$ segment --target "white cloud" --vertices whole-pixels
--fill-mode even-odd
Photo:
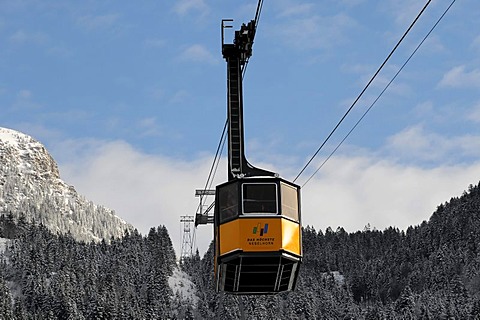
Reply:
[[[159,126],[155,117],[150,117],[148,118],[144,118],[137,122],[137,125],[139,129],[139,135],[142,136],[157,136],[157,137],[162,135],[162,131]]]
[[[453,68],[446,73],[441,80],[439,84],[440,87],[480,87],[480,69],[475,69],[470,71],[466,71],[465,65],[461,65]]]
[[[326,48],[331,47],[345,41],[345,35],[346,30],[356,25],[356,22],[346,14],[341,13],[336,15],[323,17],[316,15],[300,18],[289,19],[282,25],[276,27],[273,32],[278,38],[289,46],[298,49],[306,50],[311,49]]]
[[[155,86],[150,87],[152,88],[147,89],[148,95],[152,98],[156,100],[160,100],[164,98],[165,96],[165,91],[163,87],[164,86],[157,85]]]
[[[173,94],[169,101],[170,103],[174,103],[175,104],[185,102],[190,96],[189,92],[185,90],[179,90]]]
[[[115,78],[114,79],[114,83],[120,86],[127,88],[133,88],[134,84],[135,86],[135,81],[132,77],[124,75],[122,75]]]
[[[116,14],[112,13],[113,14],[97,15],[87,15],[79,17],[77,21],[79,25],[83,27],[88,30],[92,30],[102,28],[108,28],[114,25],[118,19],[120,14]]]
[[[17,97],[21,99],[27,99],[31,98],[32,94],[30,90],[22,89],[24,90],[20,90],[17,94]]]
[[[50,46],[46,48],[46,53],[50,55],[63,58],[68,57],[72,55],[71,49],[59,44],[55,45],[52,44],[55,39],[45,33],[41,31],[27,31],[20,29],[10,35],[9,40],[12,43],[18,45],[27,45]]]
[[[476,184],[480,175],[480,163],[463,166],[444,166],[428,169],[403,165],[370,157],[334,157],[302,190],[303,223],[323,230],[330,225],[333,229],[340,225],[350,232],[362,229],[368,223],[379,229],[394,226],[404,229],[428,219],[438,205],[461,193],[471,184]],[[143,233],[148,232],[149,228],[162,224],[167,226],[176,249],[180,251],[181,241],[180,215],[194,215],[199,200],[194,197],[194,190],[203,188],[212,160],[212,156],[204,156],[192,161],[181,160],[158,155],[146,154],[121,141],[108,142],[92,141],[70,141],[58,146],[57,153],[62,149],[65,156],[60,165],[61,177],[89,199],[114,209],[118,215],[134,225]],[[197,242],[201,252],[205,251],[213,236],[211,225],[197,228]],[[214,185],[225,181],[225,164],[221,163]],[[292,168],[278,168],[280,173],[291,172]],[[265,164],[266,169],[273,166]]]
[[[354,7],[367,1],[369,0],[341,0],[340,2],[344,5],[351,7]],[[335,0],[334,0],[335,2],[337,1]]]
[[[363,88],[367,84],[378,69],[378,65],[358,64],[351,65],[345,64],[341,66],[342,71],[349,73],[359,74],[360,76],[356,82],[359,88]],[[382,70],[375,78],[371,85],[372,88],[377,88],[383,90],[391,81],[400,68],[400,65],[386,65]],[[398,76],[389,86],[386,92],[391,95],[392,93],[404,96],[411,94],[411,86],[405,82],[399,82],[401,81]],[[403,71],[402,78],[406,78],[409,76]],[[374,98],[378,98],[379,91],[374,94]]]
[[[428,117],[430,120],[435,114],[434,105],[432,101],[425,101],[420,103],[415,106],[414,111],[417,117],[424,118]]]
[[[58,45],[59,46],[54,46],[48,49],[48,54],[49,54],[56,57],[60,57],[64,58],[71,57],[73,53],[72,52],[70,49],[64,46]]]
[[[402,160],[420,162],[425,161],[439,163],[448,163],[456,160],[462,157],[480,157],[480,136],[472,135],[455,136],[451,137],[432,132],[428,132],[421,125],[416,125],[405,129],[389,138],[387,144],[386,149],[392,154]]]
[[[434,135],[426,133],[421,126],[415,126],[406,129],[390,137],[388,143],[388,147],[400,156],[418,158],[424,160],[430,160],[438,158],[437,153],[442,149],[432,141],[439,139]],[[437,152],[434,152],[436,148]]]
[[[203,187],[212,159],[205,157],[191,162],[160,156],[153,156],[141,152],[124,142],[119,141],[109,142],[91,140],[89,141],[70,141],[56,147],[56,153],[63,149],[62,153],[71,157],[65,157],[59,165],[62,179],[68,183],[74,185],[78,192],[84,195],[90,200],[114,209],[118,215],[136,227],[145,235],[150,228],[166,224],[178,253],[180,242],[180,224],[179,220],[181,215],[194,215],[199,201],[194,196],[195,189]],[[198,242],[204,252],[212,239],[212,226],[204,226],[198,233],[200,238]],[[147,119],[146,123],[152,122]]]
[[[200,16],[204,16],[205,15],[209,12],[209,8],[205,2],[204,0],[182,0],[178,1],[175,2],[177,2],[175,6],[174,7],[174,12],[182,16],[189,14],[191,12],[196,12],[200,14]]]
[[[37,109],[41,108],[41,105],[35,101],[34,101],[32,92],[30,90],[26,89],[22,89],[17,92],[16,97],[16,98],[11,106],[12,110],[30,110]]]
[[[160,48],[165,47],[166,43],[167,43],[166,40],[162,39],[154,38],[149,38],[144,41],[144,45],[147,47],[156,48]]]
[[[38,44],[45,44],[48,40],[49,37],[44,33],[40,32],[27,32],[23,30],[18,30],[10,36],[9,39],[11,42],[19,44],[25,44],[29,43]]]
[[[207,50],[204,46],[199,44],[195,44],[187,48],[181,53],[180,58],[181,59],[186,61],[201,62],[212,64],[216,64],[218,61],[212,53]]]
[[[412,166],[403,166],[387,161],[381,161],[371,158],[353,158],[337,157],[332,159],[318,177],[305,186],[302,196],[303,200],[304,225],[314,225],[317,230],[330,226],[334,229],[340,225],[350,232],[360,230],[369,223],[374,227],[381,230],[392,225],[404,229],[411,225],[416,225],[429,218],[439,204],[449,200],[453,196],[458,196],[467,189],[469,184],[477,184],[480,176],[480,162],[469,166],[444,166],[431,169],[424,169]]]
[[[299,15],[303,15],[307,14],[307,15],[311,13],[313,8],[314,8],[314,4],[312,3],[307,3],[297,4],[293,3],[290,1],[286,2],[281,2],[281,10],[278,16],[279,17],[289,17]]]
[[[22,43],[26,41],[28,37],[27,36],[25,32],[21,30],[19,30],[10,36],[10,41],[12,41],[18,43]]]
[[[467,116],[468,119],[474,122],[479,123],[480,123],[480,100],[471,110],[469,114]]]
[[[474,39],[472,43],[472,47],[480,50],[480,35],[478,36]]]
[[[422,47],[422,52],[426,52],[436,54],[447,51],[439,35],[435,34],[429,36],[425,42]],[[411,50],[413,52],[414,49],[413,44]],[[414,44],[415,48],[417,44],[417,43]]]
[[[418,14],[425,4],[419,1],[415,0],[406,0],[402,1],[392,0],[382,1],[381,5],[386,13],[395,15],[395,23],[405,29],[414,19]]]

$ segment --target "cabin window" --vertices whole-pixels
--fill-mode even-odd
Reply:
[[[299,220],[299,205],[298,192],[297,188],[291,186],[281,182],[281,202],[282,214],[297,221]]]
[[[238,215],[238,185],[236,183],[224,186],[219,189],[219,205],[220,223],[230,220]]]
[[[244,183],[242,192],[243,202],[243,214],[278,214],[277,201],[277,185],[273,183],[264,184],[260,183]]]

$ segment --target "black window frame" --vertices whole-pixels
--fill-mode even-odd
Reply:
[[[219,209],[218,207],[219,219],[220,224],[234,219],[238,217],[239,213],[239,207],[240,203],[238,188],[239,187],[238,183],[233,183],[231,184],[222,186],[219,190],[218,193],[219,200],[218,201]],[[227,196],[227,199],[222,198],[223,196]],[[228,201],[230,200],[234,200],[229,204]],[[225,199],[227,203],[222,203]]]
[[[279,192],[278,184],[274,182],[247,182],[242,184],[241,191],[241,199],[242,207],[241,211],[242,215],[249,216],[257,216],[266,215],[271,216],[280,214],[279,197]],[[260,185],[267,186],[274,186],[274,190],[275,200],[264,200],[271,203],[266,203],[268,208],[272,203],[270,202],[274,202],[274,211],[271,210],[267,211],[263,211],[251,210],[247,208],[251,206],[252,203],[247,202],[260,201],[263,199],[258,199],[246,200],[246,194],[245,188],[251,186],[262,186]],[[260,205],[260,203],[257,203],[256,206]],[[246,212],[246,207],[248,210]]]

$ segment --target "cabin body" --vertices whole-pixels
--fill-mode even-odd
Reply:
[[[237,178],[216,187],[215,214],[214,226],[215,230],[215,264],[216,286],[217,291],[224,291],[237,294],[266,294],[294,290],[302,256],[300,192],[300,187],[278,177],[254,177],[252,178]]]

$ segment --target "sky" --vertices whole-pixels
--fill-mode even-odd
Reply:
[[[0,0],[0,126],[26,133],[43,143],[58,163],[62,179],[95,203],[107,206],[145,235],[151,227],[166,225],[178,253],[181,245],[180,215],[195,215],[199,199],[194,197],[195,189],[204,188],[226,118],[226,64],[221,55],[221,19],[234,19],[233,28],[225,30],[225,42],[232,42],[232,31],[254,18],[257,2],[228,0],[120,1]],[[477,0],[456,1],[440,23],[355,130],[311,180],[302,187],[302,221],[318,230],[341,227],[351,233],[368,226],[381,230],[390,226],[404,230],[429,218],[438,205],[462,194],[470,184],[477,185],[480,179],[480,5]],[[286,180],[293,180],[363,89],[426,2],[415,0],[331,0],[313,1],[291,0],[265,0],[251,57],[244,79],[245,136],[247,157],[253,165],[277,172]],[[451,2],[446,0],[434,0],[336,132],[296,183],[303,185],[378,96]],[[213,236],[212,226],[200,226],[196,232],[198,249],[204,253]],[[225,151],[212,186],[226,181]]]

